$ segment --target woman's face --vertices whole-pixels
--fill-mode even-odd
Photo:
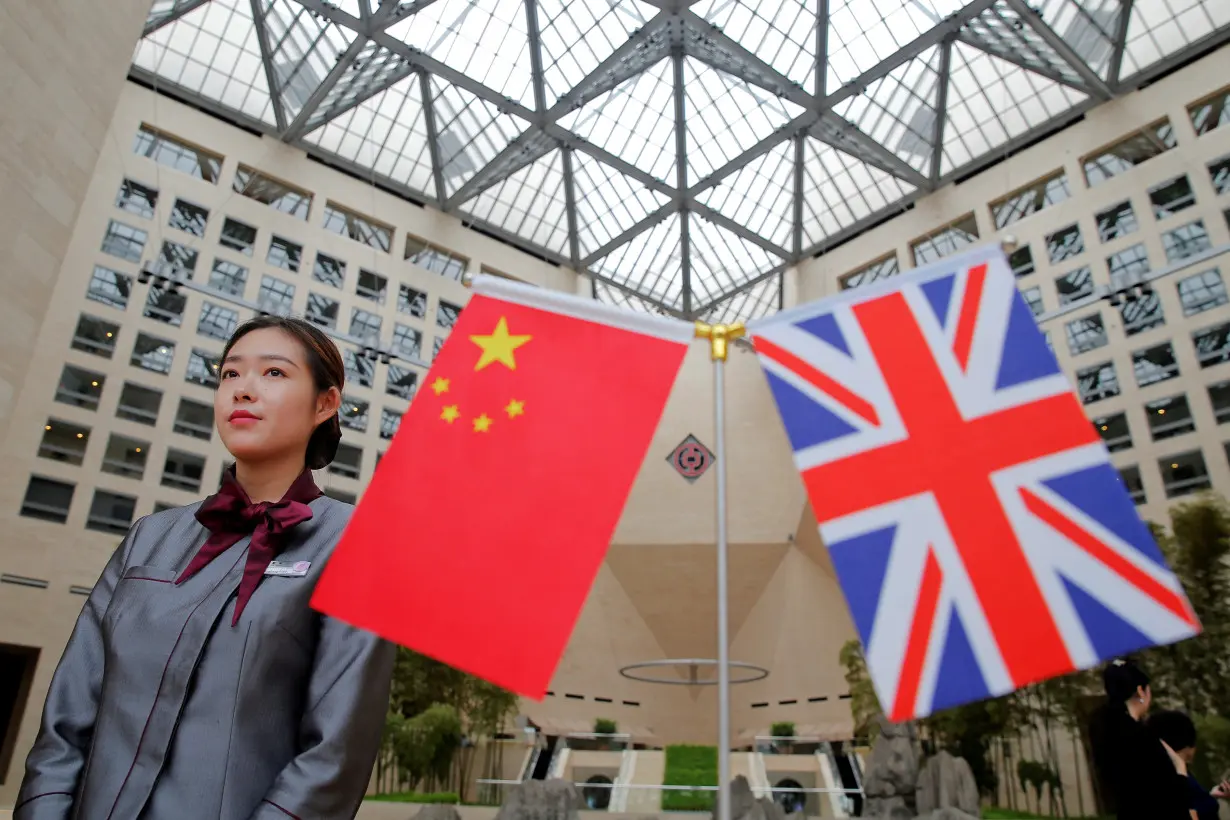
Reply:
[[[323,393],[318,393],[303,347],[295,338],[277,328],[262,328],[250,332],[236,342],[221,365],[219,386],[216,392],[214,405],[215,423],[225,446],[237,461],[252,464],[304,453],[309,439],[316,426],[337,412],[340,396],[335,387]]]

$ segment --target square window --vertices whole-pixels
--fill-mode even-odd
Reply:
[[[1112,361],[1079,370],[1076,374],[1079,395],[1083,404],[1089,404],[1118,395],[1120,390],[1116,372]]]
[[[300,268],[303,250],[302,246],[287,239],[275,235],[272,238],[266,261],[271,265],[297,273]]]
[[[212,406],[186,398],[181,398],[174,421],[173,432],[206,441],[212,440],[214,418]]]
[[[211,183],[217,183],[223,157],[196,147],[142,123],[135,137],[133,148],[135,154],[152,160],[160,164]]]
[[[160,268],[165,267],[170,269],[169,273],[180,272],[184,274],[185,278],[191,279],[191,273],[194,272],[199,258],[199,251],[182,244],[170,241],[164,241],[161,246],[159,254]]]
[[[468,260],[445,250],[436,247],[420,239],[407,235],[405,243],[405,259],[427,270],[445,277],[460,281],[468,266]]]
[[[121,184],[115,204],[116,207],[126,212],[131,213],[143,218],[153,218],[158,198],[158,190],[129,179],[125,179]]]
[[[1214,268],[1180,279],[1176,285],[1185,316],[1189,316],[1219,307],[1229,301],[1224,283],[1218,269]]]
[[[237,327],[239,315],[237,311],[226,308],[211,302],[205,301],[202,308],[197,328],[197,333],[204,336],[224,341],[228,340]]]
[[[1031,274],[1036,270],[1035,265],[1029,245],[1025,244],[1014,251],[1008,256],[1008,263],[1015,276],[1019,278]]]
[[[347,428],[361,432],[367,431],[370,407],[367,401],[344,396],[341,403],[340,416],[342,425]]]
[[[97,409],[106,378],[103,374],[66,364],[63,368],[61,378],[58,384],[55,396],[56,401],[90,410]]]
[[[412,399],[416,391],[418,374],[414,371],[397,365],[389,365],[388,370],[386,389],[387,394],[400,397],[408,401]]]
[[[397,311],[421,318],[426,316],[427,297],[426,293],[403,284],[399,288],[398,307]]]
[[[327,469],[331,473],[358,480],[361,472],[362,456],[362,449],[345,443],[339,443],[337,454]]]
[[[139,263],[141,259],[148,236],[147,232],[117,221],[111,220],[109,224],[101,245],[101,250],[105,253],[130,262]]]
[[[344,283],[346,264],[341,261],[321,253],[317,253],[313,268],[313,278],[317,281],[341,289]]]
[[[1040,286],[1035,286],[1021,292],[1025,300],[1034,316],[1041,316],[1044,312],[1044,306]]]
[[[136,504],[136,498],[96,488],[87,519],[86,528],[119,535],[125,535],[132,525]]]
[[[1222,195],[1230,192],[1230,156],[1211,162],[1208,167],[1212,185],[1218,195]]]
[[[1084,171],[1088,184],[1093,187],[1109,179],[1131,170],[1137,166],[1175,147],[1178,143],[1168,119],[1162,119],[1083,159]]]
[[[242,297],[246,288],[247,274],[247,269],[235,263],[220,259],[216,259],[211,272],[209,285],[222,293]]]
[[[1160,299],[1154,291],[1150,290],[1138,298],[1127,297],[1119,307],[1125,335],[1130,336],[1164,325],[1165,321]]]
[[[436,319],[436,326],[447,329],[451,329],[456,323],[459,317],[462,308],[454,304],[441,300],[438,304]]]
[[[87,298],[101,303],[121,311],[126,310],[132,290],[133,277],[101,266],[95,266],[87,292]]]
[[[219,240],[219,244],[226,248],[249,256],[253,256],[257,235],[257,228],[229,217],[224,221]]]
[[[1058,264],[1083,252],[1085,248],[1082,234],[1078,225],[1074,224],[1057,231],[1047,236],[1046,241],[1049,257],[1051,264]]]
[[[422,334],[419,330],[397,323],[394,327],[392,343],[393,348],[399,355],[411,359],[420,359],[422,348]]]
[[[1132,234],[1139,229],[1139,224],[1130,201],[1124,201],[1097,214],[1095,218],[1098,227],[1099,237],[1102,242],[1109,242],[1121,237]]]
[[[103,458],[101,470],[106,473],[118,475],[138,481],[143,477],[150,449],[150,443],[118,434],[111,434]]]
[[[338,301],[314,292],[309,292],[307,299],[305,318],[323,327],[330,328],[336,328],[337,321],[340,308]]]
[[[382,320],[379,315],[357,308],[352,309],[349,335],[368,343],[377,342],[381,331]]]
[[[1161,344],[1132,352],[1134,374],[1138,384],[1141,388],[1173,378],[1179,376],[1179,368],[1170,341]]]
[[[381,414],[380,431],[380,436],[382,439],[391,440],[397,432],[402,419],[403,414],[392,410],[388,408],[382,408]],[[378,456],[377,464],[380,462]]]
[[[29,480],[20,513],[23,516],[63,524],[67,520],[76,485],[70,483],[32,475]]]
[[[194,348],[191,352],[185,376],[186,381],[204,386],[215,390],[219,383],[218,373],[220,366],[219,357],[206,351]]]
[[[1106,330],[1101,315],[1096,313],[1066,323],[1065,327],[1069,351],[1074,356],[1091,351],[1106,345],[1108,341]]]
[[[312,200],[312,194],[277,180],[245,165],[240,165],[236,172],[232,187],[233,191],[269,206],[276,210],[302,220],[307,220]]]
[[[161,482],[162,486],[193,492],[200,490],[205,467],[205,458],[194,453],[172,449],[168,453],[165,461]]]
[[[130,361],[131,365],[156,373],[165,374],[170,372],[174,355],[175,343],[169,340],[157,337],[143,332],[138,334]]]
[[[839,285],[842,290],[855,288],[896,275],[900,272],[898,257],[894,254],[872,263],[860,269],[844,275],[839,278]]]
[[[438,336],[433,339],[433,344],[432,359],[434,359],[438,355],[447,338]]]
[[[1222,381],[1209,385],[1207,389],[1215,418],[1218,424],[1230,423],[1230,381]]]
[[[1158,441],[1192,432],[1196,427],[1185,395],[1180,394],[1146,403],[1145,407],[1151,434],[1154,441]]]
[[[991,209],[996,229],[1001,229],[1045,208],[1070,198],[1070,187],[1065,173],[1060,171],[992,204]]]
[[[135,422],[152,426],[156,424],[163,394],[157,390],[129,382],[125,382],[119,401],[117,411],[117,416]]]
[[[1112,284],[1116,284],[1121,279],[1142,276],[1150,271],[1150,266],[1147,251],[1143,244],[1137,244],[1106,258]]]
[[[375,365],[374,361],[350,348],[343,350],[343,356],[346,378],[350,381],[355,382],[365,387],[371,387],[373,383]]]
[[[1191,188],[1190,183],[1186,175],[1182,175],[1149,190],[1149,196],[1156,220],[1162,220],[1196,204],[1194,193]]]
[[[1131,498],[1136,505],[1141,505],[1146,503],[1145,491],[1138,466],[1132,466],[1124,467],[1119,470],[1120,477]]]
[[[80,467],[83,462],[91,431],[88,427],[58,419],[52,418],[47,420],[38,451],[39,457]]]
[[[72,348],[108,359],[112,358],[119,331],[119,325],[87,314],[81,314],[71,344]]]
[[[1162,234],[1162,243],[1169,263],[1176,263],[1208,250],[1212,247],[1209,237],[1202,220],[1197,220]]]
[[[294,285],[268,275],[263,275],[258,294],[258,304],[261,310],[267,313],[282,316],[290,315],[293,311],[293,303],[295,291]]]
[[[918,240],[911,245],[916,265],[921,266],[941,259],[975,243],[980,238],[974,214],[969,214],[955,222],[933,233]]]
[[[1091,269],[1087,266],[1072,271],[1055,279],[1055,285],[1059,298],[1059,304],[1063,306],[1090,296],[1094,293],[1094,284]]]
[[[1115,452],[1131,448],[1132,444],[1129,426],[1125,414],[1121,412],[1110,416],[1094,419],[1093,424],[1110,452]]]
[[[1230,123],[1230,89],[1224,89],[1206,100],[1190,105],[1188,109],[1193,127],[1197,135],[1203,135]]]
[[[198,237],[204,236],[209,214],[209,210],[182,199],[177,199],[173,207],[169,221],[169,226]]]
[[[1176,455],[1159,459],[1158,463],[1163,479],[1163,484],[1167,498],[1175,498],[1209,489],[1211,484],[1202,452],[1198,449]]]
[[[384,305],[388,286],[387,278],[379,274],[364,269],[360,269],[356,291],[359,296],[376,302]]]
[[[150,285],[143,313],[145,317],[177,327],[181,326],[186,302],[186,297],[180,290],[178,286],[166,286],[155,283]]]

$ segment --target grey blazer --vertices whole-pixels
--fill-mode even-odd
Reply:
[[[249,539],[243,539],[181,585],[172,583],[209,534],[193,517],[198,505],[156,513],[138,521],[111,558],[85,604],[54,675],[45,704],[40,732],[28,758],[13,820],[245,820],[354,818],[366,790],[378,749],[387,708],[395,648],[377,637],[315,612],[308,605],[314,585],[353,508],[324,496],[310,503],[315,517],[293,529],[279,562],[311,562],[306,576],[265,576],[234,627],[230,624]]]

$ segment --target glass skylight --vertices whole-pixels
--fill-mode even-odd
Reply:
[[[680,4],[629,0],[157,0],[133,59],[133,74],[158,90],[224,114],[392,189],[452,212],[497,237],[595,277],[595,297],[636,309],[718,320],[748,319],[778,309],[784,269],[858,233],[984,161],[1106,99],[1129,91],[1197,52],[1230,40],[1230,3],[1220,0],[711,0]]]

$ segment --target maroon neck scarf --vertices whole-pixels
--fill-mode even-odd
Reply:
[[[233,468],[226,470],[219,492],[205,500],[196,513],[196,519],[211,533],[204,544],[175,582],[182,583],[247,535],[252,535],[232,623],[236,625],[246,604],[258,586],[269,564],[283,549],[287,531],[313,517],[309,503],[323,494],[314,482],[310,470],[305,470],[291,486],[281,500],[275,503],[265,502],[254,504],[237,481]]]

